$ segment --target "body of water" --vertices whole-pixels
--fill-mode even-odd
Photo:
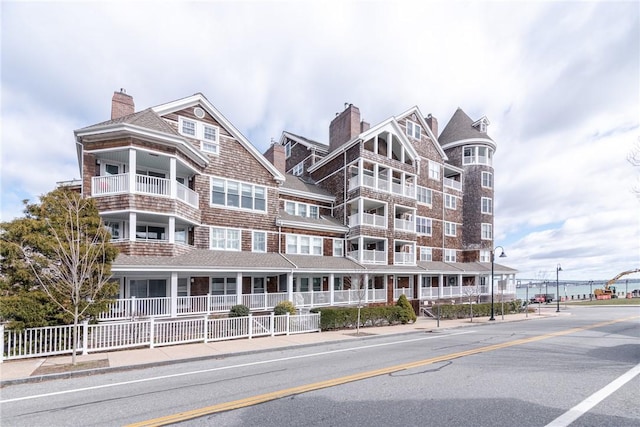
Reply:
[[[527,296],[527,291],[529,299],[534,297],[535,294],[544,294],[546,293],[554,295],[554,302],[558,294],[562,297],[567,297],[567,300],[576,299],[589,298],[589,294],[593,294],[595,289],[604,287],[604,281],[594,282],[590,285],[589,283],[567,283],[559,282],[559,292],[556,289],[556,285],[555,281],[549,281],[546,285],[543,283],[534,283],[529,286],[527,290],[527,286],[523,282],[520,287],[516,289],[516,298],[525,300]],[[635,279],[633,280],[620,280],[615,284],[616,292],[620,297],[624,297],[627,293],[640,288],[640,280]]]

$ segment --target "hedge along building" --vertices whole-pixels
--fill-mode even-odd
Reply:
[[[391,303],[402,293],[415,300],[462,296],[468,286],[485,295],[490,266],[486,258],[494,241],[488,236],[465,235],[465,173],[469,167],[478,165],[461,156],[459,165],[448,161],[448,152],[482,146],[493,152],[495,145],[482,129],[471,123],[476,139],[470,145],[457,128],[469,124],[455,116],[442,133],[450,136],[443,148],[436,139],[437,120],[424,119],[417,107],[372,127],[360,120],[358,108],[350,105],[332,121],[328,145],[287,132],[262,155],[201,93],[137,112],[132,97],[121,90],[112,96],[112,119],[75,131],[84,197],[93,197],[120,253],[111,270],[121,285],[117,301],[103,319],[114,319],[136,315],[173,316],[227,311],[234,304],[244,304],[254,310],[269,310],[281,300],[292,300],[298,308],[359,303]],[[496,265],[496,274],[513,285],[514,269]],[[476,157],[492,175],[490,155],[482,157]],[[494,225],[492,213],[482,213],[482,224]],[[493,195],[492,185],[468,191]],[[367,283],[365,291],[357,284]]]

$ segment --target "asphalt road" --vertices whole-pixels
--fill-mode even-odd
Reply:
[[[77,426],[156,425],[171,424],[207,426],[381,426],[404,425],[444,426],[640,426],[640,307],[573,307],[558,317],[511,323],[501,323],[436,332],[425,332],[194,362],[38,383],[11,385],[0,390],[1,426]]]

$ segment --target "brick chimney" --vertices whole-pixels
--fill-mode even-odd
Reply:
[[[431,129],[435,137],[438,138],[438,123],[437,119],[430,114],[429,113],[425,120],[427,124]]]
[[[274,142],[264,154],[264,157],[272,163],[282,174],[286,174],[286,168],[285,147],[276,142]]]
[[[330,123],[329,136],[329,151],[333,151],[334,149],[358,135],[361,131],[360,116],[360,112],[358,108],[352,104],[345,104],[345,110],[336,116]]]
[[[127,94],[126,95],[126,90],[120,88],[120,92],[114,92],[112,99],[111,120],[115,119],[135,113],[135,108],[134,104],[133,97]]]

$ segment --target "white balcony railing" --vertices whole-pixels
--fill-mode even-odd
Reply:
[[[384,228],[385,226],[386,217],[379,215],[367,213],[360,214],[354,214],[349,217],[349,226],[353,227],[361,225],[365,225]]]
[[[411,232],[415,232],[415,221],[411,220],[407,220],[401,219],[396,218],[394,221],[394,226],[396,230],[401,230]]]
[[[129,173],[124,174],[101,176],[92,178],[92,196],[98,196],[120,194],[130,192],[129,183]],[[171,196],[171,182],[169,179],[137,174],[135,176],[135,193],[157,196]],[[176,198],[192,206],[197,208],[199,204],[199,198],[197,193],[177,181]]]
[[[368,250],[358,250],[356,251],[352,251],[348,253],[348,256],[358,261],[363,263],[378,264],[387,264],[386,251]]]
[[[458,190],[462,191],[462,183],[458,181],[448,178],[444,177],[446,178],[443,178],[443,182],[444,186]]]
[[[387,180],[378,178],[368,175],[362,175],[362,185],[371,188],[412,198],[416,198],[416,189],[415,185],[407,183],[404,184],[400,183],[391,183]],[[360,174],[349,178],[349,190],[352,190],[360,186]]]
[[[395,252],[394,255],[394,264],[397,265],[414,265],[416,261],[416,258],[414,253],[401,252]]]

